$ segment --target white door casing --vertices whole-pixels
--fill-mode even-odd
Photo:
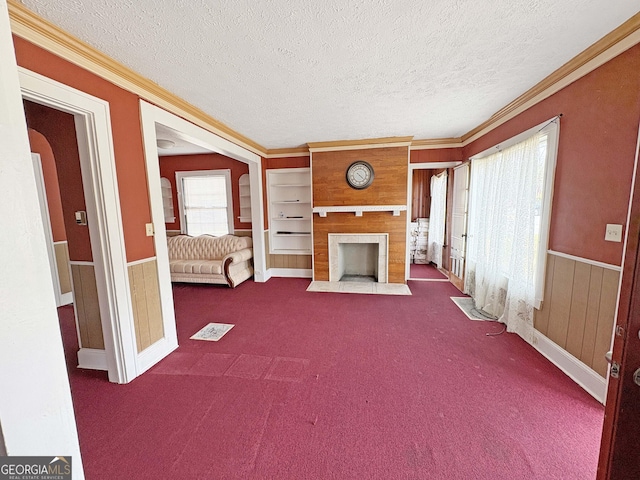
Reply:
[[[43,223],[51,274],[54,290],[54,294],[56,298],[56,306],[60,307],[63,303],[59,276],[56,262],[52,231],[51,226],[50,215],[47,201],[46,188],[40,154],[31,152],[31,155],[38,194],[38,198],[40,206],[40,210]]]
[[[126,264],[126,259],[111,129],[109,103],[105,101],[20,67],[18,71],[23,98],[74,115],[90,236],[95,271],[109,380],[118,383],[128,383],[138,375],[135,359],[136,351],[135,330]]]
[[[453,191],[452,198],[452,216],[451,235],[450,272],[451,280],[460,290],[464,290],[465,255],[466,249],[467,220],[468,200],[469,172],[469,163],[464,163],[454,169]]]
[[[6,1],[0,0],[0,115],[0,190],[3,194],[0,210],[4,228],[0,229],[0,262],[3,267],[0,277],[0,375],[3,393],[0,397],[0,437],[2,454],[13,456],[46,455],[52,452],[60,452],[73,457],[73,480],[84,480],[83,468],[68,377],[51,279],[44,271],[49,268],[42,221],[40,214],[19,82]]]
[[[406,240],[406,258],[405,279],[410,279],[410,231],[411,213],[410,206],[412,205],[413,183],[414,170],[439,169],[443,169],[454,168],[458,166],[463,162],[459,161],[450,161],[448,162],[435,162],[413,163],[409,163],[409,170],[407,190],[407,203],[408,209],[407,213]]]
[[[139,360],[138,369],[146,370],[166,356],[178,346],[172,288],[170,275],[158,153],[156,141],[156,123],[169,127],[186,135],[199,145],[249,165],[250,186],[251,190],[252,233],[254,257],[254,279],[258,282],[265,282],[266,268],[264,233],[264,218],[262,204],[263,195],[261,157],[171,113],[141,100],[140,104],[141,120],[152,222],[154,226],[154,239],[164,332],[165,338],[145,350]]]

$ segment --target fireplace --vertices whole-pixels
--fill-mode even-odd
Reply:
[[[388,283],[388,234],[328,234],[329,262],[329,282],[337,282],[344,278],[346,280],[353,280],[357,278],[368,278],[379,283]]]

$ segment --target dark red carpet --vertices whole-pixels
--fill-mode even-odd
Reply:
[[[459,292],[446,282],[409,282],[414,295],[406,297],[304,292],[309,282],[301,279],[273,279],[264,285],[246,281],[235,289],[211,286],[175,286],[174,291],[180,348],[146,374],[127,385],[109,384],[104,373],[71,370],[71,383],[87,479],[580,479],[595,478],[604,408],[518,337],[508,334],[488,338],[484,333],[501,329],[497,324],[469,321],[449,298]],[[220,342],[189,341],[189,337],[208,322],[231,323],[236,325]],[[71,308],[62,308],[61,320],[69,357],[73,357],[76,342]]]
[[[444,280],[448,278],[442,273],[432,264],[410,264],[410,278],[415,279],[439,279]]]

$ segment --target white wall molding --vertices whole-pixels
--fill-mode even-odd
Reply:
[[[533,347],[602,404],[605,403],[607,384],[606,380],[585,364],[562,348],[538,331],[534,329]]]
[[[413,163],[409,163],[409,167],[410,171],[416,170],[429,169],[453,168],[462,164],[462,161],[449,161],[447,162],[433,162]]]
[[[622,267],[615,265],[588,259],[552,250],[548,250],[547,253],[553,255],[587,264],[595,266],[609,269],[614,270],[620,272]]]
[[[104,350],[88,348],[81,348],[78,352],[78,368],[106,371],[108,370],[106,351]]]
[[[269,278],[275,277],[296,278],[312,278],[312,269],[279,268],[270,268],[268,271]]]
[[[62,306],[72,304],[74,301],[73,292],[69,292],[62,294],[60,298],[61,304]]]
[[[155,256],[151,257],[150,257],[134,261],[126,263],[128,267],[137,265],[153,261],[154,261],[158,258]]]
[[[137,363],[138,371],[142,374],[159,362],[178,347],[177,341],[176,343],[169,342],[166,337],[165,337],[150,346],[138,354]]]

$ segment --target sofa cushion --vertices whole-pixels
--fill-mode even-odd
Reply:
[[[214,237],[209,235],[203,235],[196,237],[192,237],[184,235],[177,236],[168,238],[168,252],[170,260],[219,260],[228,254],[251,247],[252,243],[251,237],[240,237],[232,235],[226,235],[218,237]]]
[[[223,272],[222,262],[218,260],[172,260],[170,263],[170,273],[203,274],[222,274]]]

